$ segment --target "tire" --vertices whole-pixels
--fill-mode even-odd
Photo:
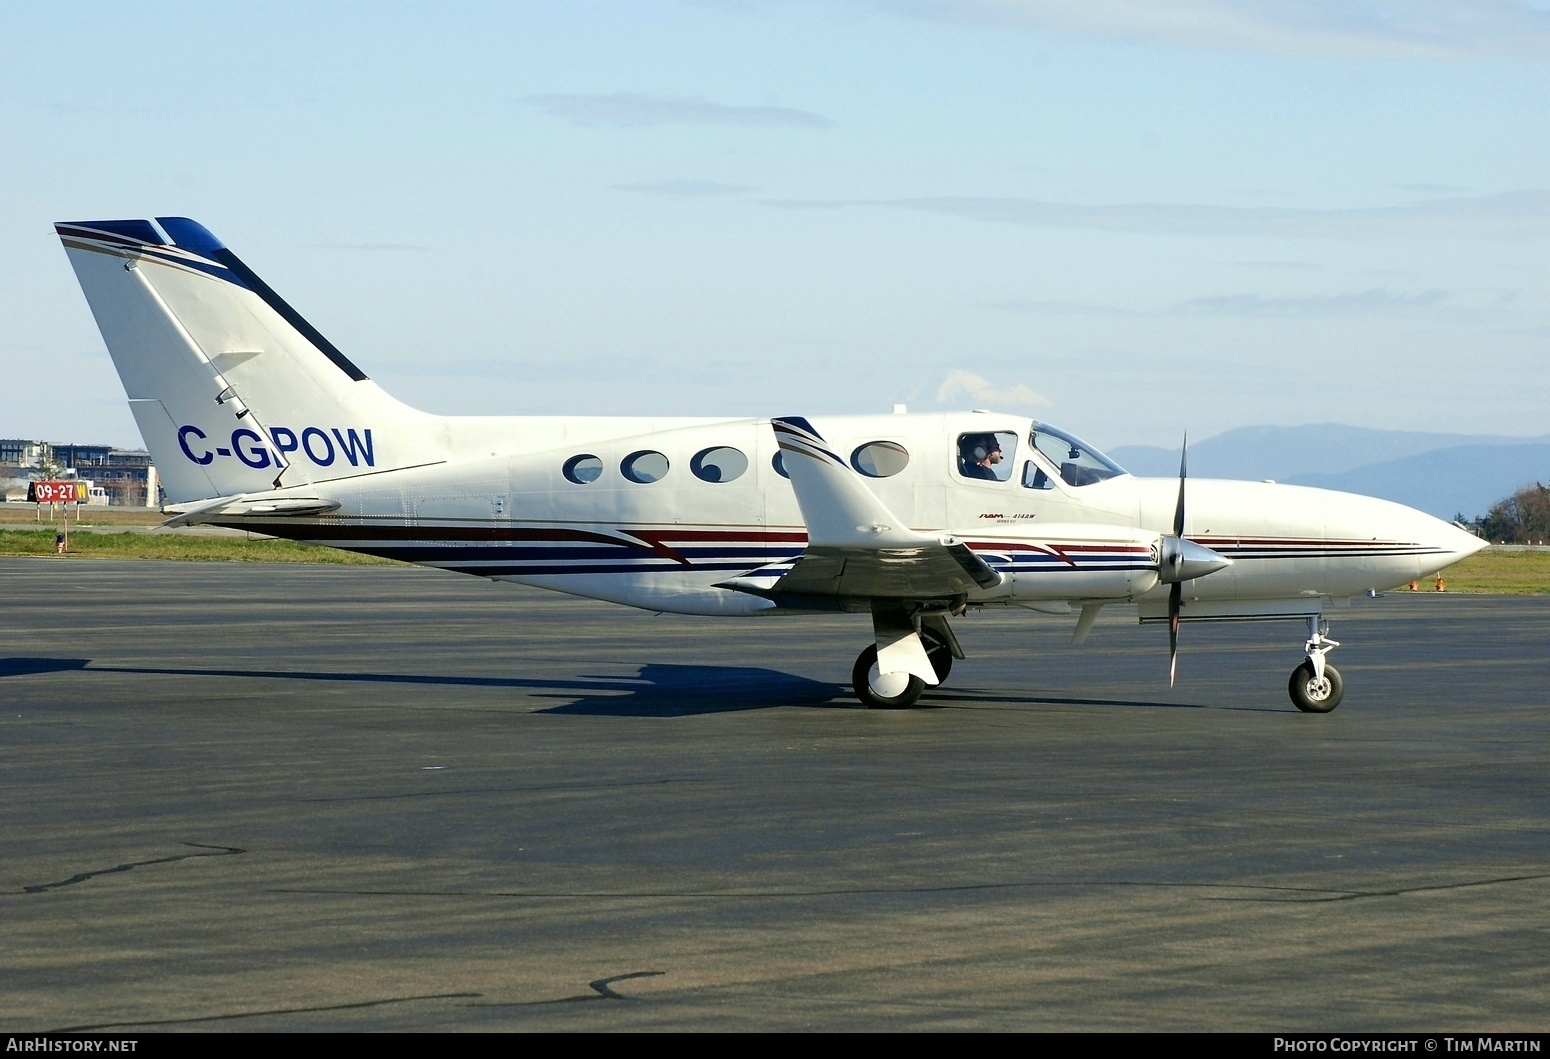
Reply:
[[[922,641],[936,676],[939,685],[945,682],[952,669],[954,658],[949,647],[927,629],[923,629],[921,635]]]
[[[872,674],[876,667],[877,649],[873,643],[862,651],[853,667],[852,678],[854,690],[864,706],[874,709],[904,709],[914,705],[924,690],[926,684],[919,676],[909,675],[898,692],[890,695],[881,694],[872,687]],[[899,676],[891,673],[890,678]]]
[[[1343,696],[1343,680],[1338,670],[1327,662],[1324,667],[1325,682],[1322,686],[1315,680],[1314,669],[1311,661],[1305,661],[1290,674],[1289,693],[1292,700],[1300,711],[1308,713],[1328,713],[1338,706]]]

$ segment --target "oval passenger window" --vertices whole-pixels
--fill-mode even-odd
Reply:
[[[691,471],[698,478],[704,481],[714,483],[723,483],[730,482],[738,478],[746,471],[748,464],[747,458],[739,449],[723,446],[705,449],[694,456],[691,462]]]
[[[621,462],[621,472],[628,480],[641,484],[655,483],[665,477],[669,469],[669,462],[666,456],[660,452],[649,450],[642,450],[630,454]]]
[[[603,469],[603,463],[597,456],[590,454],[581,454],[572,457],[566,461],[563,467],[563,475],[569,481],[576,484],[587,484],[597,480],[601,476]]]
[[[771,461],[772,467],[778,475],[789,480],[790,476],[784,466],[782,452],[778,451],[774,453]]]
[[[906,449],[897,443],[886,441],[875,441],[858,446],[852,453],[851,462],[855,469],[866,476],[876,478],[885,478],[898,474],[908,465],[909,455]]]

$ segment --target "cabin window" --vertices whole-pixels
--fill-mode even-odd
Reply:
[[[884,478],[893,476],[905,469],[909,462],[909,453],[903,446],[893,442],[880,440],[867,443],[857,447],[851,455],[852,466],[863,475],[874,478]]]
[[[782,452],[778,451],[773,454],[771,462],[772,467],[778,475],[789,480],[790,476],[784,466]]]
[[[603,463],[597,456],[590,454],[579,454],[568,459],[563,466],[563,475],[569,481],[575,484],[584,485],[595,481],[602,475]]]
[[[701,480],[713,483],[723,483],[730,482],[740,477],[746,471],[748,464],[746,456],[738,449],[726,446],[705,449],[694,456],[690,465],[692,473]]]
[[[670,465],[667,457],[662,453],[651,450],[642,450],[630,454],[621,462],[621,473],[630,481],[641,484],[649,484],[659,481],[667,475]]]
[[[1028,489],[1048,490],[1053,488],[1053,482],[1042,468],[1032,460],[1027,460],[1024,464],[1022,479],[1022,485]]]
[[[982,481],[1004,482],[1010,480],[1014,469],[1018,438],[1017,433],[1009,431],[994,432],[975,432],[959,434],[956,447],[958,474],[963,477]]]

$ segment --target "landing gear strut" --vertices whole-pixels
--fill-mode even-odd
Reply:
[[[944,683],[951,671],[954,659],[951,645],[928,626],[923,626],[921,630],[921,638],[939,685]]]
[[[1299,710],[1310,713],[1328,713],[1338,706],[1343,696],[1343,680],[1338,670],[1326,661],[1327,653],[1341,644],[1327,636],[1328,624],[1316,615],[1309,615],[1309,638],[1306,643],[1307,659],[1292,672],[1289,682],[1289,695]]]

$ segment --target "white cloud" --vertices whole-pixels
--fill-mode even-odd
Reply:
[[[425,252],[431,249],[427,246],[418,244],[385,242],[381,243],[360,243],[339,242],[335,243],[319,243],[309,244],[312,248],[331,250],[342,250],[372,252]]]
[[[1226,262],[1226,264],[1241,268],[1279,272],[1297,272],[1320,271],[1326,267],[1320,264],[1290,260],[1263,260],[1261,261],[1248,261]]]
[[[934,20],[1059,31],[1120,40],[1234,51],[1346,60],[1413,60],[1550,59],[1550,11],[1520,0],[1180,0],[959,0],[873,0],[880,9]]]
[[[954,370],[949,372],[938,389],[936,403],[946,403],[960,396],[966,396],[978,404],[985,406],[1009,406],[1016,407],[1045,406],[1051,403],[1047,398],[1020,383],[1004,388],[999,388],[977,374],[963,370]]]
[[[1172,315],[1204,315],[1305,317],[1355,316],[1398,312],[1403,313],[1441,305],[1447,296],[1445,291],[1433,289],[1410,295],[1398,293],[1382,287],[1358,292],[1296,297],[1247,294],[1201,297],[1184,302],[1172,308]]]
[[[764,204],[777,209],[839,209],[859,207],[889,208],[951,216],[963,219],[1041,229],[1067,229],[1214,237],[1273,237],[1347,239],[1396,238],[1449,239],[1540,239],[1550,233],[1550,190],[1526,189],[1498,194],[1440,199],[1392,206],[1334,209],[1155,203],[1082,204],[1010,197],[940,196],[893,199],[766,200]]]
[[[615,190],[669,197],[719,197],[743,194],[754,189],[744,185],[711,181],[680,179],[661,180],[621,183],[612,185]]]
[[[1466,309],[1475,306],[1450,303],[1448,292],[1436,288],[1407,295],[1384,287],[1361,291],[1299,296],[1267,295],[1255,293],[1203,296],[1158,309],[1137,308],[1063,300],[1019,299],[987,303],[986,307],[1009,312],[1036,314],[1145,317],[1224,316],[1297,317],[1310,318],[1345,317],[1391,314],[1412,315],[1422,310],[1447,308]],[[1490,305],[1505,305],[1512,298],[1498,296]]]
[[[716,103],[695,97],[663,97],[632,93],[607,94],[547,94],[528,97],[525,101],[553,116],[577,125],[630,129],[666,125],[690,125],[765,128],[825,128],[834,125],[833,121],[817,113],[798,109],[770,106],[741,106]]]

